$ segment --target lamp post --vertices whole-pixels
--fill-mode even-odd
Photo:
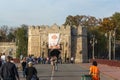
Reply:
[[[92,59],[95,59],[94,52],[94,46],[96,42],[97,44],[97,40],[95,39],[95,35],[92,35],[92,40],[90,40],[91,45],[92,43],[92,49],[93,47],[92,52]]]

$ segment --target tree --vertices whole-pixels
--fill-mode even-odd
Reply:
[[[109,17],[107,18],[103,18],[103,21],[101,23],[101,29],[107,33],[109,38],[109,42],[108,40],[109,44],[109,47],[108,45],[109,49],[109,51],[108,49],[109,52],[108,57],[109,55],[109,60],[113,59],[111,58],[112,54],[111,53],[112,49],[111,51],[112,47],[112,37],[115,31],[116,25],[115,21],[111,19],[113,18]],[[114,55],[114,54],[113,53],[113,55]]]
[[[96,17],[90,16],[81,15],[79,16],[80,15],[73,16],[69,15],[66,19],[65,23],[63,24],[66,25],[73,25],[77,26],[82,25],[80,26],[90,27],[99,25],[99,24],[101,20],[99,19],[94,18]]]
[[[4,25],[0,27],[0,39],[1,37],[0,41],[2,42],[6,42],[7,40],[7,36],[6,38],[8,31],[8,26],[6,25]]]
[[[118,12],[117,12],[113,14],[111,18],[115,23],[116,25],[115,24],[116,32],[116,39],[119,40],[120,40],[120,13]]]
[[[16,28],[11,27],[10,29],[9,27],[8,34],[6,35],[7,41],[8,42],[15,42],[16,36],[15,37]]]
[[[17,55],[15,56],[20,57],[21,54],[25,56],[27,55],[27,51],[28,41],[28,34],[27,36],[28,30],[28,26],[26,25],[21,25],[21,27],[17,29],[16,34],[16,45],[18,46],[17,51]]]
[[[107,17],[109,18],[103,18],[103,21],[101,23],[101,30],[106,32],[114,30],[114,29],[116,26],[115,22],[113,22],[115,21],[110,18],[112,17]]]
[[[12,42],[15,41],[15,37],[13,33],[10,32],[7,36],[7,40],[8,42]]]

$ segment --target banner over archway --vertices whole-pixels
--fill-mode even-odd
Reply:
[[[49,49],[60,49],[60,33],[49,33],[48,40],[49,40],[48,43],[49,41],[48,45]]]

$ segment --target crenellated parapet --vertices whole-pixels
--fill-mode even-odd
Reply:
[[[56,24],[51,25],[53,26],[44,25],[40,25],[34,26],[35,25],[29,26],[30,31],[31,30],[43,30],[50,29],[54,29],[57,30],[55,29],[61,30],[65,30],[70,29],[70,26],[68,25],[66,26],[62,25],[60,26]]]
[[[38,26],[40,25],[36,26],[29,26],[29,35],[39,35],[41,33],[46,33],[44,32],[50,33],[54,32],[55,33],[59,32],[60,33],[66,34],[70,34],[71,27],[69,25],[65,26],[64,25],[60,26],[56,25],[58,24],[54,24],[51,26],[46,25],[42,25]]]

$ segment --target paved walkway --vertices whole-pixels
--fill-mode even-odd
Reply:
[[[116,80],[120,80],[120,67],[108,66],[109,65],[98,64],[98,66],[100,70],[100,72],[104,75],[111,77],[111,79]],[[80,63],[80,65],[84,68],[89,69],[89,67],[90,67],[92,63]],[[22,72],[19,73],[22,75]],[[22,78],[21,80],[23,80]]]
[[[115,80],[120,80],[120,67],[108,66],[109,65],[98,64],[99,70],[100,68],[101,73],[106,75],[109,76]],[[89,66],[90,67],[92,63],[81,63],[80,65],[84,67],[84,68],[88,68],[89,70]]]

